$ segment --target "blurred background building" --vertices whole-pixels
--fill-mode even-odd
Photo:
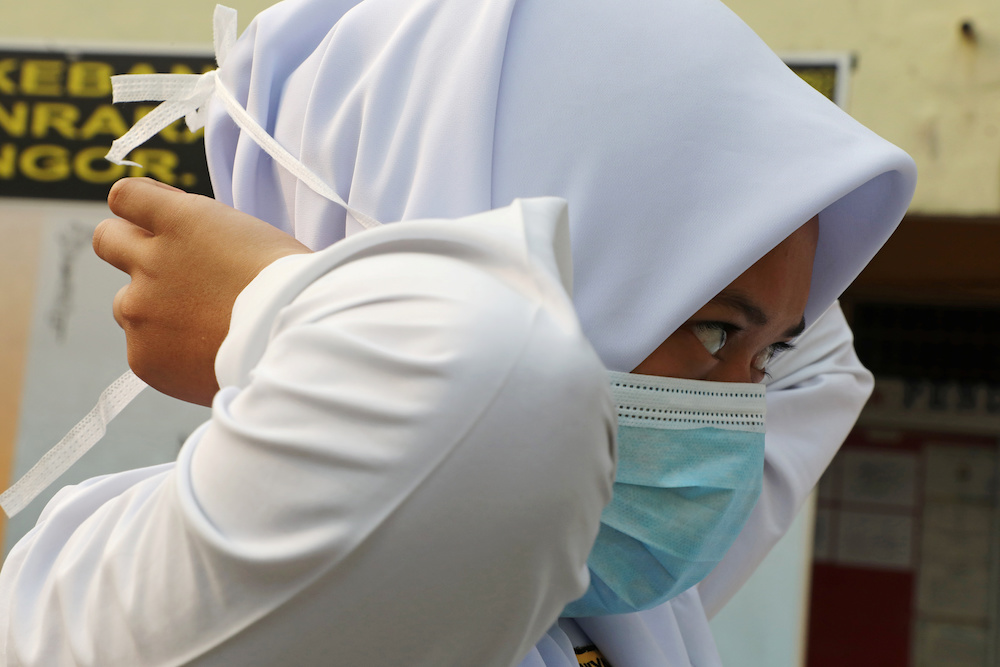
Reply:
[[[779,53],[827,51],[849,53],[851,63],[846,108],[855,118],[908,151],[917,161],[920,174],[915,198],[902,227],[842,299],[855,331],[858,356],[877,376],[876,392],[852,435],[819,486],[810,573],[804,588],[802,662],[788,662],[788,654],[768,653],[778,636],[765,622],[754,622],[748,605],[736,626],[758,624],[765,637],[755,656],[759,665],[991,667],[1000,664],[1000,629],[998,623],[1000,540],[997,523],[997,439],[1000,434],[1000,353],[994,345],[1000,330],[1000,96],[1000,5],[979,0],[951,3],[836,0],[731,0],[727,3]],[[788,589],[777,569],[759,594]],[[734,655],[728,664],[747,664]],[[731,638],[716,632],[728,648]]]
[[[877,374],[876,392],[861,421],[788,536],[746,587],[712,623],[725,663],[733,667],[994,667],[1000,664],[1000,532],[997,528],[1000,415],[1000,186],[1000,5],[982,0],[942,3],[888,0],[728,0],[728,4],[804,77],[871,129],[907,150],[917,161],[921,176],[910,214],[887,246],[843,298],[862,360]],[[131,1],[37,0],[4,4],[0,33],[0,306],[0,481],[19,476],[90,408],[102,388],[125,368],[124,340],[110,316],[111,297],[126,278],[94,258],[88,247],[91,229],[108,214],[101,200],[113,180],[125,175],[149,174],[188,189],[206,190],[204,167],[185,150],[198,147],[198,138],[176,125],[149,146],[145,170],[112,167],[100,160],[109,142],[146,110],[136,106],[108,112],[108,73],[210,69],[212,0],[175,0],[168,5]],[[57,487],[102,473],[169,460],[206,412],[147,392],[116,421],[106,441],[59,481]],[[45,498],[0,529],[6,550],[34,523]],[[229,0],[245,25],[270,0]]]

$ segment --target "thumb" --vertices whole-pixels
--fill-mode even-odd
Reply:
[[[108,194],[108,206],[115,215],[156,234],[159,229],[174,217],[174,212],[181,203],[196,195],[192,195],[170,185],[145,177],[139,178],[123,178],[114,183]]]

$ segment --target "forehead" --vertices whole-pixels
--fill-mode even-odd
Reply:
[[[778,326],[797,327],[801,322],[810,291],[813,265],[818,237],[818,221],[814,218],[793,233],[745,271],[711,300],[709,304],[738,310],[749,323],[760,326],[772,323]]]
[[[781,338],[792,338],[801,334],[806,327],[804,315],[799,311],[799,320],[790,325],[795,315],[794,306],[790,312],[768,312],[754,301],[754,297],[735,288],[730,287],[721,292],[708,303],[706,307],[720,307],[738,311],[751,326],[761,328],[776,324],[779,328],[783,324],[790,324],[787,328],[779,334]]]

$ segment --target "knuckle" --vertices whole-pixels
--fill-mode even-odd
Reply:
[[[128,285],[119,290],[115,297],[113,307],[115,319],[122,328],[127,331],[134,330],[140,326],[146,319],[145,310],[141,299],[136,298],[135,290],[130,289],[131,285]]]
[[[141,309],[136,303],[134,299],[126,297],[119,302],[118,315],[120,320],[125,328],[135,329],[141,323],[142,319]]]

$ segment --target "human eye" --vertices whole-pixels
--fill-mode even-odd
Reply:
[[[701,322],[695,323],[692,327],[692,332],[710,354],[715,355],[725,346],[728,336],[728,326],[719,322]]]
[[[784,352],[794,348],[794,344],[787,342],[777,342],[770,345],[756,355],[753,361],[753,369],[769,377],[767,367],[774,359]]]

